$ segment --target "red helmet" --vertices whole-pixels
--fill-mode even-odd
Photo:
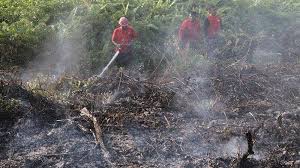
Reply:
[[[122,26],[128,26],[128,19],[125,17],[121,17],[118,23]]]

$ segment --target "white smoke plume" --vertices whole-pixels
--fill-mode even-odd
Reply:
[[[83,34],[81,28],[77,28],[72,26],[75,21],[76,23],[76,16],[77,8],[74,8],[65,22],[61,22],[56,25],[52,27],[57,29],[57,33],[53,35],[54,34],[49,34],[48,40],[43,43],[42,47],[38,49],[39,53],[37,54],[36,59],[32,61],[22,75],[23,81],[27,81],[32,79],[39,75],[46,75],[53,79],[57,79],[66,74],[76,74],[79,70],[80,61],[85,57],[86,53],[85,44],[86,40],[84,39]]]

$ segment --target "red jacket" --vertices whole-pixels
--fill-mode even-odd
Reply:
[[[179,29],[178,36],[180,41],[184,41],[188,42],[191,41],[195,41],[200,40],[200,21],[201,20],[197,19],[193,22],[192,22],[191,18],[186,18],[182,23]]]
[[[118,51],[118,49],[120,53],[124,53],[128,52],[128,44],[129,44],[137,37],[137,33],[135,31],[131,26],[128,26],[126,30],[125,30],[120,27],[116,28],[113,32],[112,37],[112,41],[116,43],[121,45],[121,48],[115,48],[115,51]]]
[[[211,15],[210,14],[207,18],[207,23],[208,21],[207,28],[205,25],[206,29],[205,27],[206,31],[206,34],[208,38],[213,38],[217,36],[219,31],[220,31],[221,27],[221,21],[220,17]]]

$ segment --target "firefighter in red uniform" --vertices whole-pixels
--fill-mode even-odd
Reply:
[[[200,41],[200,20],[196,11],[194,10],[193,9],[190,13],[189,17],[184,20],[181,25],[179,29],[178,35],[179,39],[179,48],[181,49],[185,49],[189,48],[194,49],[198,49]]]
[[[208,57],[213,57],[214,55],[214,51],[217,46],[219,38],[219,33],[221,29],[222,22],[220,17],[218,16],[217,15],[217,11],[216,7],[212,6],[208,8],[208,16],[205,20],[204,25],[204,30],[207,42],[208,52]]]
[[[137,34],[134,29],[130,26],[129,25],[127,18],[123,17],[121,17],[118,23],[119,23],[120,26],[113,31],[112,38],[112,42],[115,46],[115,51],[119,51],[119,54],[116,60],[117,65],[120,67],[128,66],[130,63],[132,59],[132,44],[134,40],[137,36]]]

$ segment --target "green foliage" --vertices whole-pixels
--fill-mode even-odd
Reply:
[[[137,30],[139,37],[135,45],[135,51],[139,59],[149,59],[157,56],[159,61],[161,56],[152,54],[153,47],[163,51],[166,42],[175,42],[169,38],[176,38],[177,31],[181,22],[188,14],[188,12],[192,5],[197,6],[203,23],[203,19],[207,14],[205,7],[208,5],[216,5],[218,8],[218,13],[222,17],[225,34],[233,34],[244,33],[250,35],[256,35],[263,31],[272,34],[280,33],[290,23],[295,21],[299,13],[294,12],[299,10],[300,4],[297,0],[201,0],[197,1],[191,0],[154,0],[150,1],[142,0],[43,0],[2,0],[0,3],[0,65],[22,65],[33,58],[35,52],[46,38],[61,30],[59,26],[63,24],[67,32],[64,36],[68,36],[68,38],[73,38],[74,32],[80,32],[83,36],[74,38],[75,40],[84,40],[87,51],[88,58],[84,60],[83,66],[87,66],[92,69],[96,69],[100,67],[110,59],[113,50],[113,46],[110,40],[112,31],[117,25],[118,19],[122,16],[128,17],[132,26]],[[71,21],[69,17],[71,15],[75,17]],[[79,9],[74,11],[75,6]]]
[[[2,0],[0,3],[0,53],[1,57],[0,61],[0,65],[6,64],[11,65],[21,65],[25,63],[31,59],[34,53],[34,49],[38,49],[40,42],[48,35],[53,31],[49,25],[57,20],[62,18],[66,13],[73,9],[74,5],[76,5],[76,0],[63,0],[65,1],[57,0]]]

